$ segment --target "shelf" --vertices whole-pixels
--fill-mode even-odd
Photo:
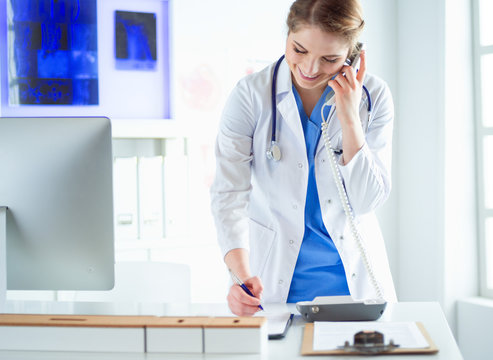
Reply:
[[[112,138],[143,139],[168,138],[185,137],[188,135],[183,122],[177,120],[169,119],[111,119],[112,127]]]

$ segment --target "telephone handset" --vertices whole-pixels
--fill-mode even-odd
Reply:
[[[298,310],[307,321],[353,321],[376,320],[383,314],[387,304],[383,298],[382,292],[379,284],[376,279],[372,266],[369,260],[359,232],[356,226],[354,217],[342,179],[341,173],[337,163],[336,155],[329,138],[328,129],[328,122],[324,117],[323,111],[325,106],[333,105],[335,101],[335,95],[332,90],[327,96],[321,110],[322,122],[322,135],[325,147],[328,153],[330,167],[349,226],[367,272],[371,283],[375,290],[377,299],[367,299],[360,301],[354,301],[351,296],[339,296],[317,297],[312,301],[298,302],[296,305]],[[352,57],[347,60],[351,66],[356,67],[359,65],[359,61],[360,53],[363,48],[363,44],[358,43],[357,48]]]
[[[363,43],[358,42],[354,50],[350,56],[346,59],[345,64],[347,66],[351,66],[356,69],[359,69],[361,51],[365,49],[365,47]],[[335,92],[331,89],[324,99],[324,106],[322,107],[334,105],[335,101]]]

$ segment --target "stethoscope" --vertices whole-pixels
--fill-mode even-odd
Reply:
[[[272,109],[272,124],[271,141],[270,148],[266,151],[266,155],[269,160],[278,161],[280,160],[282,155],[281,150],[276,140],[276,125],[277,119],[276,96],[276,90],[277,76],[280,65],[286,55],[282,55],[277,62],[274,69],[272,81],[271,95]],[[372,109],[372,103],[370,94],[368,90],[364,84],[363,89],[366,95],[368,102],[367,113],[368,111],[368,120]],[[328,104],[326,103],[324,106]]]

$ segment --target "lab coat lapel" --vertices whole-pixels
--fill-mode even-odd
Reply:
[[[288,65],[285,60],[281,64],[278,74],[277,81],[276,93],[278,101],[277,108],[281,118],[281,122],[277,120],[277,126],[280,128],[285,125],[289,126],[294,134],[296,134],[296,138],[300,145],[304,148],[305,144],[303,130],[301,121],[292,89],[291,72]]]

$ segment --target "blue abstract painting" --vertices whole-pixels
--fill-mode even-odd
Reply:
[[[121,11],[115,11],[115,48],[116,68],[126,70],[152,70],[156,69],[157,54],[156,43],[156,14],[152,13]]]
[[[9,105],[97,105],[99,101],[98,90],[97,14],[97,0],[9,0],[8,14],[9,82]]]

